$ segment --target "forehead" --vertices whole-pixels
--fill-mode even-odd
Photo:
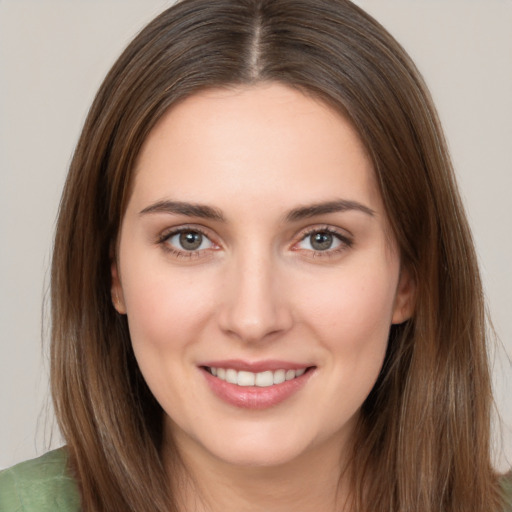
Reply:
[[[279,204],[284,201],[312,202],[342,196],[346,199],[365,199],[375,204],[380,200],[371,163],[361,140],[350,121],[324,102],[289,87],[275,83],[263,83],[258,85],[206,90],[189,97],[173,107],[160,119],[143,144],[135,170],[134,199],[148,201],[178,194],[183,200],[210,201],[215,193],[217,198],[243,197],[247,200],[273,196]]]

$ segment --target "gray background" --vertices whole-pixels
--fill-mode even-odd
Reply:
[[[48,402],[46,350],[41,341],[48,338],[42,323],[42,304],[46,300],[52,233],[62,184],[85,114],[102,79],[119,53],[141,27],[172,2],[159,0],[0,0],[0,468],[36,455],[60,443]],[[431,88],[446,131],[479,254],[491,314],[501,342],[494,349],[494,377],[498,407],[504,427],[496,432],[497,441],[503,436],[506,453],[512,458],[512,374],[510,359],[512,352],[512,199],[512,0],[361,0],[356,2],[380,20],[413,56]]]

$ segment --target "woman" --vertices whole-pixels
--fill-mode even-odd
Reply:
[[[185,0],[160,15],[137,36],[110,71],[92,106],[75,153],[61,203],[52,268],[52,386],[55,409],[67,448],[3,473],[0,503],[7,511],[31,500],[46,500],[51,509],[96,511],[183,510],[503,511],[506,486],[492,470],[489,444],[490,384],[481,286],[473,246],[435,110],[423,81],[405,52],[378,23],[350,2],[339,0]]]

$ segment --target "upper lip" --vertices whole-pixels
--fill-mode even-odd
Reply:
[[[277,360],[246,361],[237,359],[230,359],[228,360],[224,360],[210,361],[202,363],[199,366],[203,367],[233,369],[237,371],[247,371],[255,373],[266,371],[276,371],[281,369],[288,370],[294,370],[305,369],[313,365],[309,364],[299,363],[287,361]]]

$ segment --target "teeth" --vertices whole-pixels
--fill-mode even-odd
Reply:
[[[237,373],[235,370],[231,369],[227,369],[225,375],[225,380],[230,383],[237,384]]]
[[[264,371],[266,372],[257,373],[255,379],[255,385],[259,387],[267,387],[273,385],[273,372],[269,371]]]
[[[275,384],[279,384],[285,381],[285,370],[278,370],[274,372],[273,373],[273,383]]]
[[[274,371],[265,371],[257,373],[246,371],[238,371],[231,369],[209,367],[210,373],[220,379],[233,384],[244,387],[250,386],[267,387],[287,381],[299,377],[305,373],[306,369],[304,368],[296,370],[287,370],[281,369]]]
[[[254,373],[245,371],[239,371],[238,374],[237,384],[240,386],[254,386],[255,384],[255,377],[256,377]]]

